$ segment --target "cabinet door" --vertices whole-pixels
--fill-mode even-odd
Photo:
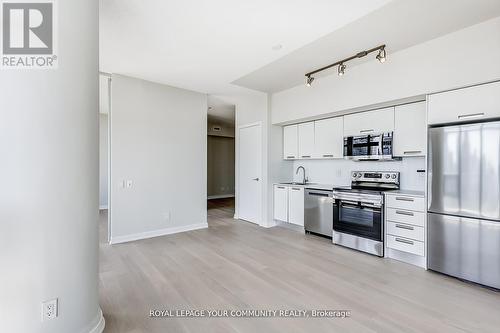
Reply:
[[[337,117],[316,121],[315,122],[315,151],[314,158],[343,158],[343,117]]]
[[[390,107],[382,109],[352,114],[344,116],[344,136],[355,136],[373,134],[377,134],[387,132],[392,132],[394,129],[394,107]]]
[[[428,96],[429,110],[428,120],[430,124],[456,123],[468,121],[500,117],[500,82],[480,85],[431,95]]]
[[[298,158],[298,125],[291,125],[283,127],[283,149],[284,159],[294,159]]]
[[[289,190],[289,203],[288,201],[289,222],[297,225],[304,226],[304,188],[298,187],[290,187]]]
[[[274,219],[279,220],[284,222],[288,222],[288,187],[279,185],[274,185]]]
[[[395,119],[394,142],[394,156],[424,156],[426,153],[426,137],[427,133],[426,112],[426,102],[417,102],[419,103],[414,103],[395,107]]]
[[[308,123],[303,123],[298,125],[298,149],[299,153],[298,156],[300,159],[311,159],[314,153],[314,122],[310,122]]]

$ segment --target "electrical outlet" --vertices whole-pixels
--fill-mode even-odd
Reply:
[[[42,303],[42,321],[50,320],[51,319],[55,319],[58,315],[58,298],[51,300]]]
[[[133,181],[131,180],[127,180],[126,182],[126,186],[127,188],[131,188],[133,185]]]

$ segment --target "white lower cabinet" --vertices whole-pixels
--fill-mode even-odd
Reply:
[[[288,186],[274,185],[274,219],[285,222],[289,221],[288,220]]]
[[[300,187],[289,187],[288,214],[288,222],[297,225],[304,226],[304,188]]]
[[[386,233],[385,238],[388,257],[400,260],[426,268],[426,226],[425,197],[422,195],[395,193],[386,193],[385,224],[385,229]]]
[[[304,225],[304,188],[302,187],[279,185],[274,185],[274,219],[280,221],[302,226]]]

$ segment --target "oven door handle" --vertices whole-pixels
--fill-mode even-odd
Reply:
[[[340,205],[342,206],[349,207],[353,208],[366,210],[370,211],[377,212],[381,210],[381,207],[379,207],[375,205],[359,202],[355,204],[350,202],[342,201],[341,201]]]

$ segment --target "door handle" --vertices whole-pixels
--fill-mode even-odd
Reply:
[[[410,245],[414,245],[414,242],[412,241],[400,238],[395,238],[395,241],[406,244]]]
[[[256,181],[259,181],[259,178],[255,178],[252,180]]]
[[[409,230],[414,230],[414,227],[410,226],[402,225],[400,224],[396,224],[395,227],[397,228]]]
[[[396,197],[396,200],[401,201],[413,202],[414,200],[415,199],[403,197]]]
[[[410,216],[414,216],[414,213],[412,212],[408,212],[404,211],[396,210],[396,214]]]
[[[460,115],[459,114],[458,119],[463,119],[477,117],[481,117],[485,115],[484,112],[480,112],[482,113],[468,114]]]

